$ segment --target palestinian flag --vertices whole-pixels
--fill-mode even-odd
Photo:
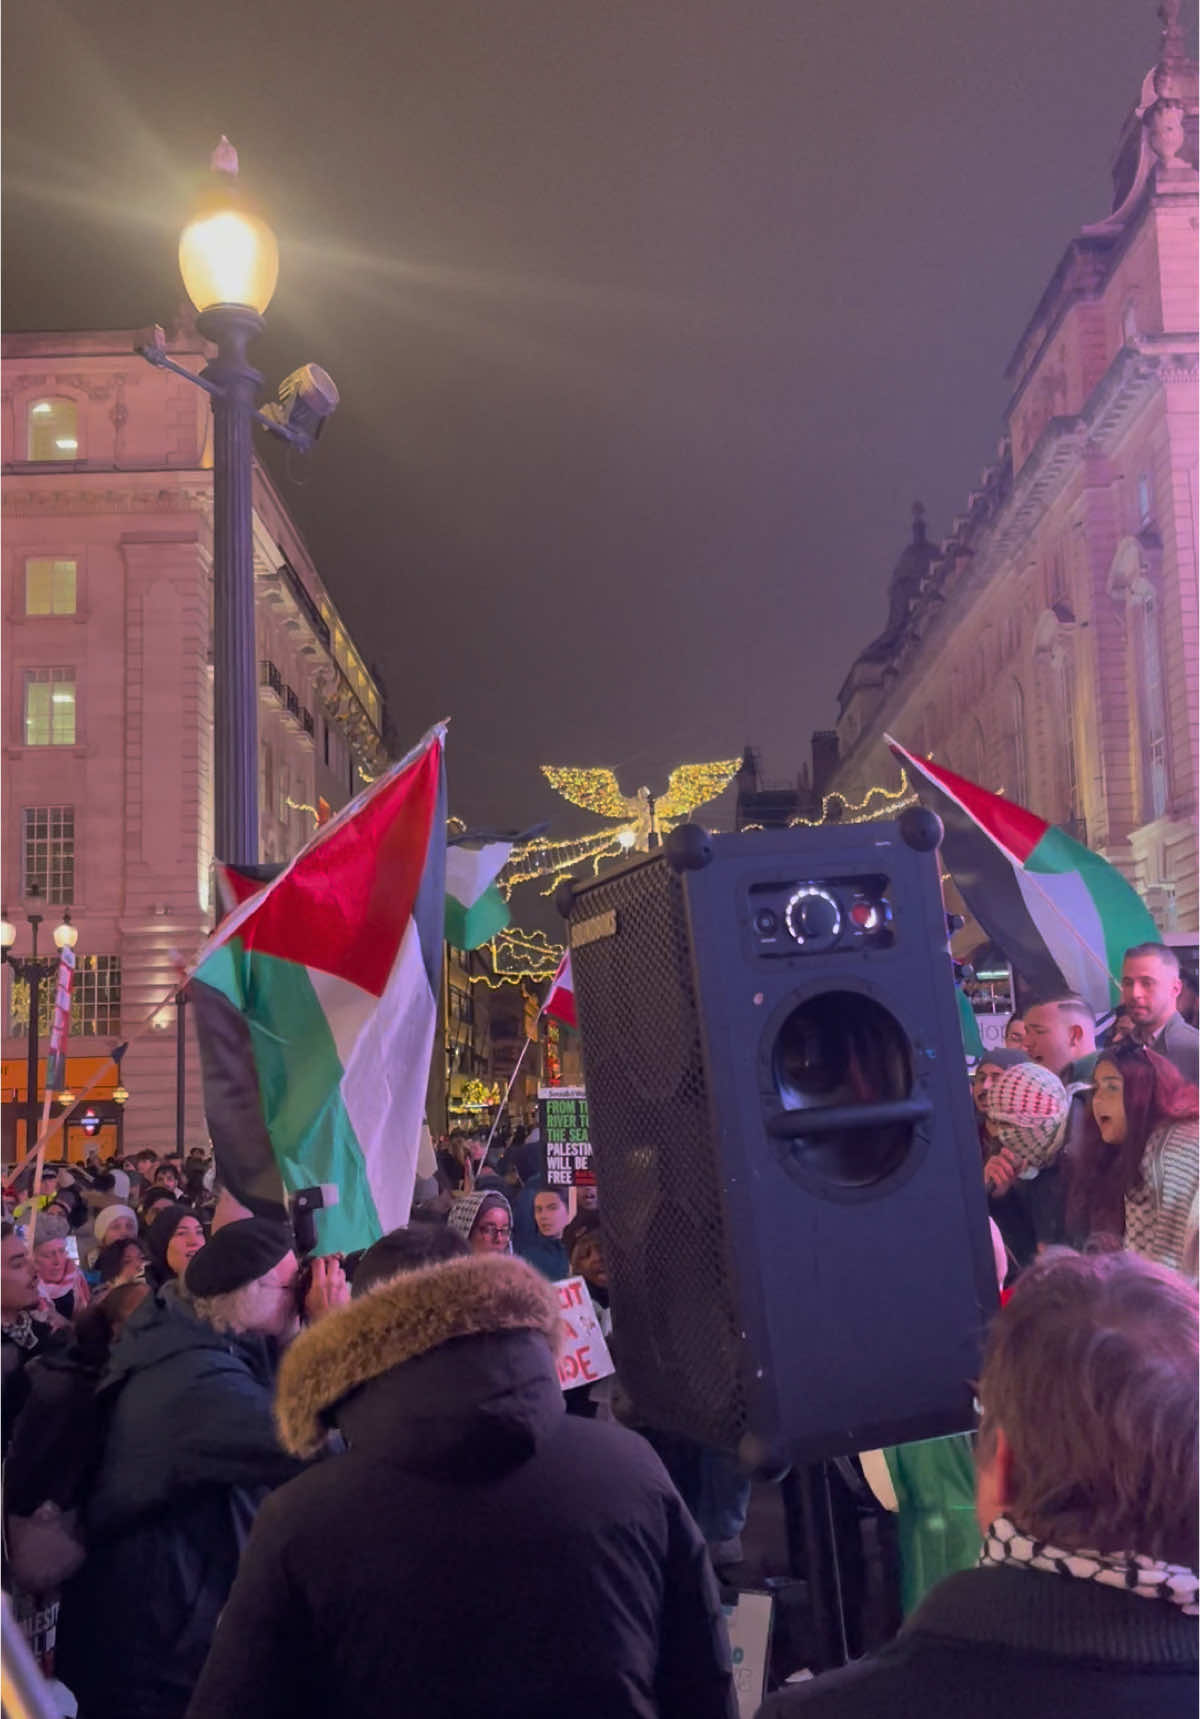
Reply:
[[[886,742],[903,765],[923,801],[940,816],[946,831],[940,852],[968,908],[990,939],[996,943],[1019,976],[1038,993],[1069,989],[1085,997],[1099,1015],[1119,1001],[1123,951],[1137,943],[1162,941],[1156,925],[1140,897],[1115,867],[1030,811],[950,771],[913,755],[886,734]]]
[[[564,953],[558,965],[542,1008],[542,1014],[556,1018],[573,1028],[577,1027],[577,1015],[569,951]]]
[[[443,934],[446,806],[442,728],[438,728],[316,833],[301,853],[268,882],[225,868],[222,884],[240,903],[199,953],[189,988],[201,1049],[206,1111],[219,1175],[235,1197],[258,1214],[280,1215],[285,1193],[336,1183],[340,1203],[317,1213],[319,1252],[353,1251],[408,1221],[436,1022]]]
[[[450,843],[446,855],[445,939],[451,946],[468,952],[488,942],[509,924],[509,908],[495,881],[512,851],[512,843],[503,841],[480,842],[469,839]]]

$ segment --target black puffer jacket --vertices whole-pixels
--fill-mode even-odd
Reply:
[[[356,1719],[508,1719],[730,1719],[735,1710],[724,1627],[703,1541],[653,1451],[634,1433],[565,1415],[551,1350],[559,1326],[555,1290],[518,1259],[473,1256],[401,1277],[326,1319],[292,1346],[281,1374],[277,1415],[285,1441],[298,1455],[316,1448],[332,1409],[350,1449],[274,1494],[261,1511],[189,1713],[190,1719],[294,1719],[297,1714],[353,1714]]]
[[[299,1465],[280,1448],[271,1417],[275,1352],[266,1339],[220,1333],[198,1319],[171,1285],[137,1308],[116,1343],[98,1396],[107,1430],[104,1454],[87,1512],[88,1560],[64,1597],[58,1669],[89,1719],[170,1719],[186,1710],[257,1509],[269,1489],[298,1473]]]

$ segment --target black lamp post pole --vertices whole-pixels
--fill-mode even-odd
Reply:
[[[186,1010],[188,999],[186,987],[182,987],[176,995],[176,1115],[175,1140],[176,1153],[181,1155],[184,1150],[186,1126]]]
[[[258,864],[257,666],[253,564],[251,423],[262,378],[247,362],[246,347],[262,328],[262,320],[252,309],[222,304],[204,311],[197,319],[198,330],[217,345],[218,353],[203,374],[219,391],[212,394],[214,432],[213,508],[214,789],[215,807],[214,849],[217,860],[236,865]]]
[[[37,955],[39,929],[43,915],[31,913],[28,917],[32,933],[32,957],[28,963],[23,963],[29,994],[29,1019],[27,1043],[26,1102],[26,1129],[25,1152],[32,1150],[38,1127],[38,1078],[41,970]]]

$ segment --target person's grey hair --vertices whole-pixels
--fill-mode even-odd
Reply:
[[[238,1334],[256,1329],[260,1302],[261,1285],[264,1279],[259,1277],[233,1291],[206,1297],[193,1298],[192,1307],[197,1317],[219,1332]]]

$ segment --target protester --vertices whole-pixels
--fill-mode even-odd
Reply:
[[[1009,1017],[1005,1025],[1004,1040],[1004,1048],[1020,1050],[1024,1048],[1025,1042],[1025,1031],[1023,1019],[1019,1012],[1014,1012]]]
[[[185,1298],[160,1288],[135,1311],[115,1345],[99,1395],[108,1426],[104,1454],[87,1513],[88,1558],[64,1602],[59,1669],[89,1719],[176,1719],[183,1714],[228,1593],[255,1511],[269,1490],[297,1472],[298,1465],[279,1448],[271,1413],[278,1350],[298,1329],[298,1263],[287,1226],[253,1218],[227,1225],[188,1263]],[[340,1266],[318,1260],[304,1307],[310,1319],[349,1298]]]
[[[1197,1277],[1197,1209],[1200,1184],[1200,1130],[1197,1088],[1188,1085],[1168,1059],[1140,1045],[1126,1042],[1103,1052],[1096,1066],[1092,1132],[1072,1178],[1067,1227],[1073,1239],[1081,1243],[1104,1234],[1123,1238],[1128,1246],[1148,1259]]]
[[[448,1227],[467,1241],[472,1252],[481,1254],[494,1253],[510,1253],[512,1249],[512,1211],[505,1196],[495,1190],[455,1196],[448,1215]]]
[[[1179,1014],[1177,1006],[1183,988],[1178,957],[1168,945],[1145,942],[1126,951],[1122,969],[1122,997],[1138,1041],[1166,1058],[1189,1084],[1195,1086],[1200,1078],[1200,1033]]]
[[[5,1516],[10,1571],[18,1588],[42,1596],[57,1588],[80,1568],[85,1550],[81,1514],[102,1450],[102,1431],[95,1391],[112,1346],[124,1323],[149,1292],[145,1284],[128,1284],[116,1289],[77,1316],[70,1341],[37,1357],[26,1370],[27,1399],[17,1420],[4,1471]]]
[[[182,1197],[181,1174],[177,1166],[169,1161],[160,1164],[154,1175],[153,1185],[158,1188],[165,1188],[175,1200]]]
[[[109,1242],[101,1250],[96,1260],[97,1296],[105,1295],[118,1286],[137,1281],[144,1281],[149,1258],[147,1251],[138,1238],[124,1239]]]
[[[388,1233],[363,1252],[354,1271],[351,1286],[352,1299],[356,1300],[380,1286],[407,1272],[426,1266],[468,1256],[471,1250],[464,1237],[441,1223],[414,1222]]]
[[[235,1712],[268,1719],[345,1712],[359,1719],[387,1719],[405,1709],[430,1719],[489,1714],[543,1719],[732,1719],[736,1711],[718,1595],[699,1535],[649,1446],[618,1426],[566,1416],[554,1359],[560,1328],[557,1298],[550,1285],[518,1259],[470,1257],[408,1273],[380,1285],[292,1345],[281,1370],[277,1415],[284,1443],[297,1457],[311,1456],[335,1424],[350,1447],[343,1456],[314,1468],[267,1501],[258,1518],[188,1719],[226,1719]]]
[[[981,1144],[985,1149],[985,1154],[990,1148],[988,1139],[985,1134],[986,1114],[984,1101],[987,1093],[998,1081],[1002,1073],[1022,1063],[1033,1060],[1025,1050],[1003,1048],[985,1051],[977,1063],[972,1078],[972,1093],[977,1115]]]
[[[1197,1301],[1195,1289],[1173,1273],[1125,1253],[1080,1257],[1056,1250],[1027,1271],[992,1326],[979,1389],[982,1410],[975,1499],[984,1544],[979,1567],[952,1575],[932,1591],[891,1644],[854,1664],[776,1693],[760,1708],[760,1719],[870,1719],[898,1713],[929,1719],[1063,1719],[1077,1715],[1093,1719],[1182,1719],[1197,1707]]]
[[[89,1297],[87,1282],[76,1261],[69,1252],[70,1224],[66,1216],[49,1209],[38,1221],[34,1234],[33,1260],[38,1274],[39,1299],[51,1304],[62,1318],[68,1320],[87,1305]]]
[[[0,1448],[7,1450],[12,1431],[29,1390],[25,1370],[33,1359],[65,1341],[66,1324],[40,1296],[36,1266],[24,1238],[7,1219],[0,1226],[0,1416]]]
[[[566,1189],[547,1186],[538,1191],[535,1197],[533,1211],[536,1233],[517,1242],[519,1255],[551,1281],[560,1281],[570,1274],[567,1248],[562,1238],[570,1217]]]
[[[198,1217],[191,1208],[180,1203],[173,1203],[159,1210],[146,1233],[146,1245],[150,1260],[148,1275],[156,1287],[182,1279],[190,1262],[203,1248],[206,1240],[203,1227]]]
[[[102,1208],[96,1215],[92,1227],[95,1242],[99,1249],[121,1240],[137,1240],[138,1222],[136,1214],[127,1204],[115,1203]]]
[[[1076,1082],[1089,1083],[1096,1052],[1095,1016],[1087,1001],[1075,993],[1064,991],[1038,1000],[1027,1007],[1024,1015],[1025,1049],[1031,1061],[1052,1070],[1068,1089]]]
[[[984,1164],[984,1177],[989,1197],[996,1201],[1013,1191],[1025,1205],[1036,1246],[1050,1245],[1062,1240],[1066,1193],[1055,1162],[1063,1141],[1070,1100],[1061,1081],[1053,1071],[1028,1061],[1004,1072],[984,1096],[986,1130],[993,1149]],[[1011,1226],[1007,1229],[997,1208],[992,1211],[1011,1249]]]

